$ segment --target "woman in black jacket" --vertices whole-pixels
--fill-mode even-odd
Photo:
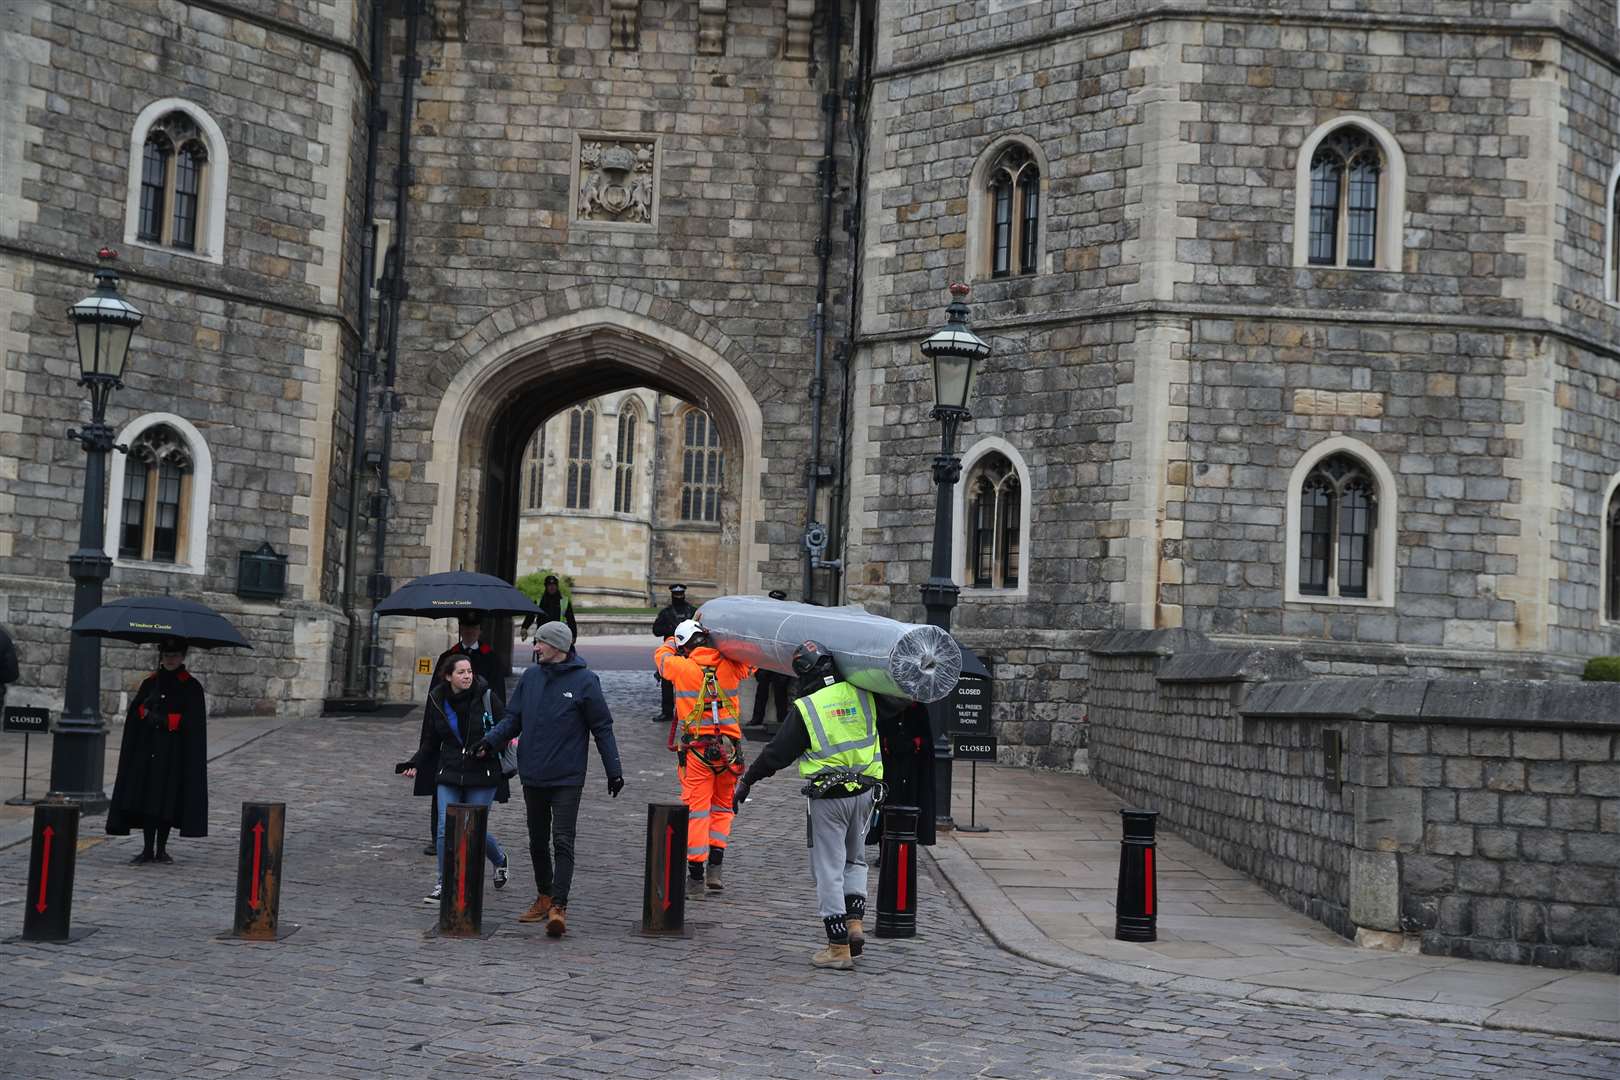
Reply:
[[[422,739],[417,752],[401,769],[405,776],[416,778],[418,768],[436,768],[437,824],[437,880],[431,894],[424,898],[424,903],[437,904],[442,894],[444,871],[444,826],[446,806],[455,803],[489,806],[497,799],[504,802],[509,798],[509,789],[496,756],[479,759],[470,750],[503,718],[504,708],[499,696],[491,693],[487,682],[474,674],[471,661],[462,654],[449,658],[443,681],[429,692],[425,713]],[[494,835],[486,830],[486,854],[494,868],[494,887],[503,889],[508,879],[508,858]]]

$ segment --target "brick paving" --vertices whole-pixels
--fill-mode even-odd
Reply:
[[[98,932],[69,947],[0,943],[0,1072],[10,1080],[214,1077],[665,1077],[683,1079],[893,1076],[1024,1078],[1261,1075],[1272,1077],[1613,1077],[1620,1068],[1620,1044],[1254,1003],[1138,987],[1052,968],[1000,951],[924,864],[919,938],[874,942],[855,975],[813,971],[805,961],[817,938],[796,787],[783,777],[761,786],[738,821],[728,897],[693,904],[691,940],[645,940],[629,932],[639,913],[644,802],[672,798],[676,786],[645,673],[606,673],[630,783],[621,799],[609,800],[594,760],[585,802],[569,935],[557,942],[512,921],[532,898],[518,806],[496,807],[492,825],[514,848],[514,886],[489,896],[485,919],[496,933],[477,942],[426,939],[436,913],[421,903],[432,865],[420,852],[425,806],[389,768],[414,736],[413,722],[299,720],[212,763],[214,836],[175,843],[173,867],[129,867],[138,839],[103,840],[89,822],[79,864],[74,923]],[[289,803],[282,918],[301,929],[276,945],[217,941],[230,920],[239,801],[263,797]],[[19,926],[27,848],[0,851],[0,927]]]

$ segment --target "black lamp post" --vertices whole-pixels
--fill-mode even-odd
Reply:
[[[967,298],[971,289],[964,283],[950,285],[952,300],[947,309],[948,323],[925,340],[919,348],[934,363],[935,405],[931,415],[942,422],[941,452],[934,458],[933,475],[937,486],[935,520],[930,576],[921,591],[928,622],[948,631],[959,590],[952,577],[953,492],[961,474],[961,459],[955,455],[955,441],[961,422],[969,418],[978,362],[988,356],[992,348],[969,329]],[[945,828],[955,827],[951,814],[952,757],[950,739],[942,722],[934,745],[935,769],[936,825]]]
[[[81,373],[80,385],[90,388],[91,421],[82,431],[70,429],[67,436],[80,442],[87,454],[79,548],[67,561],[75,586],[73,620],[77,621],[102,604],[102,585],[112,565],[104,550],[107,457],[113,446],[113,432],[104,419],[110,392],[120,386],[131,338],[144,316],[117,293],[118,276],[110,264],[118,253],[106,247],[100,249],[95,291],[68,309],[75,326]],[[88,812],[104,809],[108,800],[103,791],[106,729],[99,710],[100,638],[75,633],[71,639],[63,714],[54,734],[49,798],[76,800]]]

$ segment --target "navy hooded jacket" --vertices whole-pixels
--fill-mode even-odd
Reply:
[[[612,721],[598,678],[573,651],[559,663],[533,665],[524,672],[506,705],[506,718],[486,735],[484,740],[496,748],[521,735],[518,750],[518,773],[522,784],[530,786],[581,786],[585,781],[587,766],[587,735],[593,736],[608,778],[622,777],[623,771],[612,727]]]

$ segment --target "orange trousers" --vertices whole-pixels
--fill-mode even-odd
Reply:
[[[694,758],[689,763],[679,767],[682,801],[688,808],[687,858],[689,862],[707,863],[710,846],[723,849],[727,847],[734,815],[733,799],[738,777],[729,770],[718,774]]]

